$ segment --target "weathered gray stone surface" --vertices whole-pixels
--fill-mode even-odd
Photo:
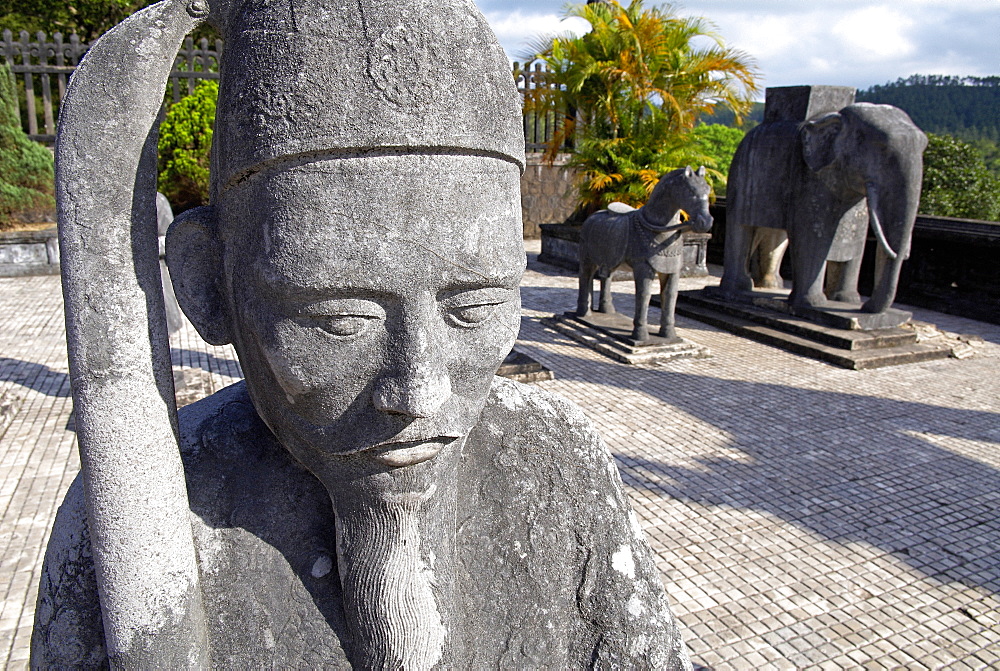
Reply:
[[[650,337],[646,327],[653,280],[659,279],[662,310],[659,337],[675,341],[674,313],[678,284],[683,263],[683,231],[707,232],[714,222],[709,211],[709,186],[704,178],[704,168],[694,171],[689,167],[672,171],[661,178],[644,206],[637,209],[618,202],[588,217],[581,228],[579,250],[580,265],[577,315],[584,318],[591,312],[593,300],[593,279],[599,277],[601,288],[596,310],[606,313],[615,312],[610,295],[610,277],[615,268],[624,263],[632,268],[636,289],[635,306],[631,339],[638,344],[648,342]],[[681,222],[681,210],[687,213],[689,220]]]
[[[657,571],[622,491],[617,470],[590,424],[575,406],[541,390],[495,377],[483,415],[462,445],[452,444],[439,457],[460,475],[454,494],[461,503],[456,515],[454,596],[444,665],[474,668],[581,668],[595,662],[602,668],[673,668],[681,656],[679,635],[666,607]],[[229,668],[272,666],[349,667],[349,656],[358,654],[347,623],[330,498],[322,484],[279,445],[258,418],[242,383],[182,410],[183,448],[197,546],[201,562],[213,665]],[[67,541],[61,566],[49,558],[42,591],[54,595],[38,604],[43,622],[59,600],[63,614],[35,636],[65,637],[79,644],[60,648],[64,656],[46,657],[50,663],[75,664],[99,661],[103,654],[86,530]],[[56,529],[82,528],[82,491],[77,482],[60,511]]]
[[[326,0],[299,3],[218,3],[210,15],[226,40],[215,138],[211,205],[182,213],[167,230],[167,259],[178,301],[205,341],[235,345],[247,382],[191,407],[175,420],[156,254],[150,133],[158,102],[141,96],[164,78],[178,40],[209,7],[168,1],[142,11],[96,44],[75,79],[68,128],[60,129],[60,212],[67,266],[68,339],[84,469],[57,522],[43,573],[32,653],[38,666],[82,664],[103,658],[125,667],[341,666],[420,669],[466,666],[690,668],[653,563],[628,507],[610,455],[578,411],[548,395],[493,378],[514,343],[520,320],[519,282],[524,270],[519,191],[524,146],[517,93],[502,51],[472,2],[363,1],[349,12]],[[90,106],[106,114],[119,92],[141,112],[120,124],[131,140],[118,140],[83,114]],[[101,188],[114,192],[113,226],[90,238]],[[124,150],[107,179],[87,182],[93,157]],[[132,58],[139,40],[137,81],[119,61]],[[102,271],[122,284],[104,287]]]
[[[0,232],[0,277],[16,277],[21,276],[59,274],[59,252],[55,228],[38,231]]]
[[[760,254],[758,288],[780,288],[776,273],[787,232],[794,276],[791,300],[793,307],[821,307],[829,300],[857,304],[862,312],[882,313],[893,304],[902,262],[908,257],[922,181],[922,155],[928,140],[903,111],[887,105],[855,104],[853,88],[816,86],[768,89],[764,123],[749,132],[734,157],[729,179],[725,271],[721,289],[733,298],[755,287],[747,268],[751,254]],[[877,269],[872,297],[862,305],[857,287],[865,239],[869,227],[879,242]]]
[[[169,334],[175,334],[182,326],[182,318],[180,308],[174,295],[173,288],[165,258],[165,239],[167,231],[174,218],[173,212],[169,201],[164,194],[157,192],[156,199],[157,233],[159,242],[160,268],[164,306]]]

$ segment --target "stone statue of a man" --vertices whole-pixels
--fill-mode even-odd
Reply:
[[[524,162],[518,99],[507,60],[471,0],[232,0],[211,5],[167,0],[136,15],[101,41],[75,80],[60,143],[69,336],[84,469],[59,512],[45,560],[32,647],[35,666],[158,666],[398,668],[690,668],[655,566],[607,449],[577,407],[542,391],[493,376],[516,337],[520,316],[518,286],[525,262],[520,236],[519,176]],[[116,307],[91,309],[102,297],[94,272],[142,273],[144,249],[156,253],[135,231],[144,209],[120,197],[131,263],[110,263],[112,239],[95,251],[88,215],[90,135],[106,136],[104,151],[134,136],[135,157],[106,188],[125,183],[144,199],[145,135],[98,129],[86,96],[127,95],[134,78],[108,55],[131,49],[147,72],[169,68],[170,54],[154,58],[207,13],[226,38],[213,159],[212,205],[178,216],[167,236],[168,261],[180,305],[206,341],[234,344],[247,380],[180,411],[175,434],[157,362],[162,329],[154,320],[135,337],[135,324],[111,314]],[[153,294],[142,277],[134,281],[138,316]],[[117,338],[150,355],[123,354]],[[143,107],[143,123],[152,124],[156,109]],[[179,471],[166,467],[179,447]]]

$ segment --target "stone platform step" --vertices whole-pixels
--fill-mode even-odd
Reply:
[[[632,323],[631,318],[618,314],[605,315],[600,313],[593,313],[585,318],[579,318],[573,313],[569,312],[540,320],[544,325],[614,360],[629,364],[652,364],[680,358],[705,358],[711,356],[709,349],[683,338],[670,340],[651,335],[648,343],[638,344],[631,340]]]
[[[501,365],[496,375],[524,383],[530,383],[554,379],[554,373],[537,361],[516,349],[509,354]]]
[[[676,313],[719,327],[747,338],[842,367],[855,370],[871,369],[948,358],[952,348],[945,344],[936,343],[932,344],[918,343],[915,330],[902,327],[869,331],[857,331],[833,328],[817,324],[800,317],[754,305],[727,303],[698,291],[679,293]]]

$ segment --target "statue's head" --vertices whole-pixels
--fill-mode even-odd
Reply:
[[[479,419],[495,371],[514,343],[519,323],[518,283],[524,267],[518,185],[523,158],[519,103],[508,63],[472,2],[399,3],[365,0],[345,14],[335,2],[233,3],[222,26],[226,41],[213,154],[212,205],[180,216],[167,237],[169,261],[181,306],[204,338],[215,344],[232,343],[238,352],[254,405],[280,441],[308,466],[350,453],[391,468],[419,463],[466,434]]]
[[[430,668],[445,656],[455,613],[451,598],[459,482],[459,441],[479,421],[495,371],[514,341],[519,317],[517,285],[523,266],[518,179],[524,162],[519,99],[507,60],[472,0],[162,0],[137,12],[96,42],[76,70],[60,112],[57,185],[69,349],[84,475],[110,656],[133,666],[208,665],[196,556],[177,435],[191,437],[197,426],[175,422],[155,225],[155,122],[179,42],[203,19],[215,24],[225,40],[213,151],[211,205],[181,214],[168,230],[168,262],[179,303],[208,342],[235,344],[255,407],[284,446],[321,480],[331,495],[336,522],[337,565],[355,665],[362,668]]]

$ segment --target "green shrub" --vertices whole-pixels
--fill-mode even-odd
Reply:
[[[994,221],[1000,220],[1000,181],[989,170],[981,153],[972,145],[947,135],[928,134],[929,143],[924,156],[924,172],[920,210],[922,214]]]
[[[0,230],[13,228],[20,223],[41,221],[50,219],[54,210],[54,175],[52,154],[47,148],[30,140],[21,127],[15,104],[16,89],[9,67],[3,64],[0,68]]]
[[[707,166],[716,169],[725,178],[714,185],[717,195],[724,196],[726,192],[726,181],[735,151],[746,134],[743,130],[716,124],[708,125],[704,124],[696,127],[692,132],[701,151],[714,161],[714,165]]]
[[[208,203],[210,155],[218,94],[218,82],[214,80],[203,80],[195,88],[193,93],[183,98],[170,108],[161,126],[158,145],[159,157],[159,189],[170,201],[176,213]]]

